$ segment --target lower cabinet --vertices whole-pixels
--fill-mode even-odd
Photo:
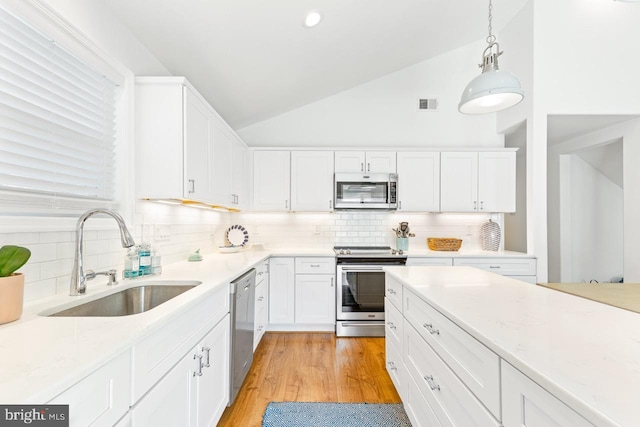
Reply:
[[[69,404],[69,426],[73,427],[100,426],[113,426],[128,412],[130,397],[130,379],[131,357],[130,351],[126,351],[47,403],[56,404]]]
[[[268,325],[269,320],[268,316],[269,312],[269,261],[267,260],[255,266],[257,271],[256,276],[255,301],[254,330],[254,337],[253,350],[255,351],[263,336]]]
[[[531,283],[536,283],[536,258],[454,258],[453,263],[454,266],[469,266]]]
[[[335,331],[336,294],[335,285],[335,257],[331,257],[276,257],[270,259],[269,270],[269,330],[280,331]]]
[[[502,360],[503,423],[504,427],[532,427],[536,426],[555,427],[594,427],[594,425],[581,416],[508,363]]]
[[[204,336],[205,337],[182,358],[157,385],[138,402],[133,409],[131,415],[133,426],[165,426],[170,427],[177,426],[194,427],[215,425],[222,414],[228,401],[229,385],[229,337],[230,329],[229,314]]]

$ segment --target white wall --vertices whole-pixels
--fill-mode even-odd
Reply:
[[[365,147],[393,146],[422,147],[459,146],[503,146],[503,138],[495,133],[495,115],[467,116],[458,113],[457,106],[462,92],[467,83],[479,73],[478,64],[485,42],[477,42],[439,56],[265,121],[238,130],[239,134],[249,146],[342,146]],[[437,112],[417,111],[417,99],[422,98],[439,98],[440,106]]]
[[[516,212],[511,214],[504,214],[504,245],[505,249],[519,252],[527,252],[527,149],[526,138],[527,132],[526,125],[524,124],[517,128],[514,132],[510,133],[505,136],[505,147],[518,148],[516,155]]]
[[[563,217],[562,228],[570,227],[570,242],[562,242],[562,259],[561,282],[588,282],[593,279],[599,282],[609,282],[623,276],[623,190],[609,179],[586,162],[576,154],[569,154],[570,161],[562,164],[569,167],[568,171],[561,170],[561,176],[568,181],[563,185],[568,185],[570,196],[567,200],[561,198],[561,204],[571,211]]]

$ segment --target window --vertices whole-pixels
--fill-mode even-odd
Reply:
[[[115,208],[115,160],[116,110],[118,86],[114,81],[45,34],[37,30],[5,9],[0,7],[0,182],[1,198],[11,205],[24,205],[32,214],[34,206],[38,212],[72,212],[89,207],[107,206]],[[11,213],[2,208],[2,213]]]

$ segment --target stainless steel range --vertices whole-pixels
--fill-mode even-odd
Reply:
[[[406,255],[389,247],[373,246],[335,246],[337,273],[337,309],[336,336],[384,336],[384,316],[385,274],[381,267],[385,265],[406,265]]]

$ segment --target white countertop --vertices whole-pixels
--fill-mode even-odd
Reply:
[[[639,425],[640,411],[640,315],[624,310],[469,267],[384,267],[386,271],[408,286],[426,301],[544,388],[580,412],[596,425],[627,426]]]
[[[300,249],[296,248],[270,248],[263,251],[248,250],[233,254],[205,254],[202,262],[181,262],[163,266],[163,274],[130,280],[122,280],[113,288],[89,282],[86,295],[74,297],[60,294],[26,305],[22,317],[17,321],[0,326],[0,403],[42,403],[52,398],[92,372],[145,335],[169,322],[176,316],[192,307],[201,296],[225,285],[255,264],[271,256],[334,256],[333,248]],[[176,280],[201,281],[201,285],[147,312],[131,316],[115,317],[44,317],[37,314],[52,308],[90,300],[129,287],[152,281],[172,281]],[[426,247],[420,256],[452,256],[452,253],[429,251]],[[486,256],[513,256],[517,253],[489,252]],[[462,252],[458,256],[483,256],[476,252]],[[417,255],[411,251],[410,256]]]

